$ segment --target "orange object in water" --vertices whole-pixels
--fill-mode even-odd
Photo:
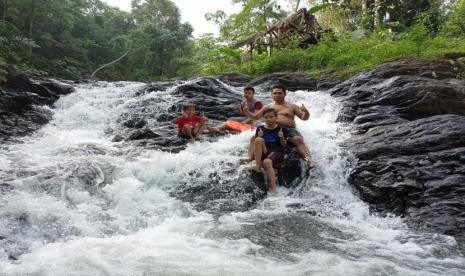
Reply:
[[[233,130],[240,131],[244,131],[252,129],[252,126],[249,124],[247,124],[235,121],[229,120],[227,120],[226,123],[226,127]]]

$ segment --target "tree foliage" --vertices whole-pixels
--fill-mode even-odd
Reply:
[[[192,27],[188,24],[182,23],[179,10],[171,0],[132,0],[133,8],[130,13],[109,6],[99,0],[0,0],[0,59],[23,69],[46,73],[52,76],[70,79],[88,78],[95,69],[116,59],[128,51],[127,56],[98,72],[96,76],[101,79],[116,80],[126,79],[133,80],[146,80],[174,76],[179,68],[172,61],[181,56],[190,55],[193,47],[191,35]]]
[[[281,8],[276,0],[232,0],[233,3],[242,5],[242,10],[238,13],[232,14],[228,16],[221,10],[214,13],[206,14],[206,19],[214,22],[220,25],[220,39],[225,42],[231,44],[242,40],[256,33],[264,31],[273,24],[282,19],[287,15]]]
[[[451,36],[458,37],[463,37],[465,33],[465,0],[456,0],[453,4],[451,10],[448,14],[443,29],[444,32]]]
[[[444,1],[434,0],[407,1],[405,0],[310,0],[313,5],[324,3],[332,4],[329,8],[321,11],[318,15],[320,21],[325,27],[333,29],[340,33],[349,32],[359,28],[367,30],[383,29],[388,28],[397,31],[404,31],[414,24],[417,16],[427,11],[438,11]]]
[[[221,53],[220,48],[225,47],[220,44],[210,44],[207,57],[200,58],[203,62],[202,72],[213,74],[229,71],[237,71],[255,76],[278,71],[307,71],[316,76],[321,73],[329,73],[334,76],[346,77],[384,62],[405,58],[430,58],[450,52],[465,52],[465,0],[440,1],[436,0],[407,1],[399,0],[308,0],[309,10],[316,15],[319,22],[324,28],[333,30],[324,34],[321,42],[306,49],[288,47],[284,49],[275,50],[272,55],[265,53],[255,53],[251,60],[245,53],[236,52],[227,59],[216,53]],[[235,29],[234,25],[230,23],[238,14],[244,13],[243,9],[241,12],[228,16],[223,12],[216,13],[211,17],[218,23],[226,23],[227,29],[241,33],[242,29]],[[223,32],[221,38],[229,38],[234,41],[237,36],[228,36],[229,33]],[[290,1],[294,3],[292,13],[300,1]],[[231,58],[241,56],[240,60]],[[241,1],[247,3],[254,1]]]
[[[381,62],[404,57],[427,57],[447,51],[462,51],[465,34],[465,0],[421,0],[417,1],[393,0],[287,0],[291,7],[290,13],[304,6],[317,16],[319,23],[326,29],[332,30],[320,44],[309,49],[286,49],[273,52],[273,56],[257,52],[251,60],[247,52],[231,48],[231,45],[268,28],[288,15],[276,0],[230,0],[242,7],[239,12],[229,15],[222,11],[207,14],[206,18],[218,24],[221,36],[205,35],[196,40],[192,39],[192,26],[181,21],[180,12],[171,0],[132,0],[132,12],[127,12],[108,6],[100,0],[0,0],[0,62],[7,62],[22,69],[61,78],[74,79],[89,78],[92,72],[103,65],[109,64],[96,73],[96,78],[108,80],[151,80],[200,74],[213,74],[226,71],[237,70],[253,74],[284,70],[324,70],[334,68],[353,68],[346,72],[353,72]]]

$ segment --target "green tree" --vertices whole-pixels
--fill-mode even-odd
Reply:
[[[49,74],[53,76],[72,79],[89,77],[92,72],[103,65],[119,59],[97,72],[96,77],[109,80],[128,79],[155,79],[175,74],[178,64],[171,61],[182,56],[190,55],[193,45],[191,38],[192,26],[181,23],[179,11],[172,1],[165,0],[133,1],[134,9],[131,14],[109,6],[100,0],[0,0],[0,59],[24,69]]]
[[[322,24],[335,30],[340,33],[349,32],[358,28],[362,28],[369,30],[389,28],[395,31],[406,31],[408,27],[412,26],[415,22],[416,16],[429,10],[438,9],[442,6],[442,1],[436,0],[409,1],[401,0],[325,0],[321,1],[317,0],[309,0],[314,5],[318,5],[320,2],[333,4],[331,8],[321,11],[318,15]]]
[[[133,13],[136,23],[136,29],[130,33],[131,40],[140,43],[134,43],[136,48],[128,57],[131,60],[138,60],[141,54],[144,58],[144,63],[152,76],[173,76],[177,70],[172,62],[176,58],[180,56],[189,54],[191,50],[188,46],[191,45],[189,41],[193,30],[189,23],[181,23],[181,18],[179,10],[171,0],[148,0],[144,2],[137,0],[132,0]]]
[[[453,4],[449,13],[446,19],[446,21],[443,27],[443,32],[450,36],[457,37],[465,37],[465,0],[456,0]]]
[[[233,0],[233,3],[240,4],[243,6],[239,13],[233,14],[227,17],[223,11],[219,11],[212,13],[206,15],[206,19],[213,21],[221,26],[220,29],[220,38],[227,43],[233,43],[244,39],[256,33],[264,31],[272,25],[286,16],[286,14],[278,4],[276,0]]]

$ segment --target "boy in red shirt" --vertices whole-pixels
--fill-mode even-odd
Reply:
[[[196,140],[201,140],[202,138],[201,134],[206,127],[206,122],[207,118],[204,116],[200,116],[194,115],[195,111],[195,105],[186,105],[182,107],[182,115],[172,120],[171,119],[171,123],[176,124],[178,128],[178,136],[182,138],[186,139],[192,142]]]

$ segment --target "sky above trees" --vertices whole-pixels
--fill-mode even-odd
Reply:
[[[241,9],[241,5],[232,5],[230,0],[172,0],[177,5],[181,12],[182,20],[190,23],[194,28],[193,36],[198,37],[204,33],[211,33],[218,34],[218,26],[213,22],[208,22],[204,16],[206,13],[213,12],[217,10],[224,10],[228,14],[237,12]],[[130,11],[130,0],[103,0],[107,3],[112,6],[118,7],[123,10]]]
[[[171,0],[177,5],[181,12],[182,20],[190,23],[194,27],[193,36],[198,37],[205,33],[212,33],[215,35],[219,35],[219,28],[214,22],[206,20],[204,15],[207,13],[211,13],[221,9],[227,14],[238,13],[241,9],[241,5],[237,4],[233,5],[231,0]],[[119,8],[126,11],[130,11],[131,6],[130,4],[131,0],[103,0],[108,4]],[[283,0],[279,3],[287,8],[287,2]]]

